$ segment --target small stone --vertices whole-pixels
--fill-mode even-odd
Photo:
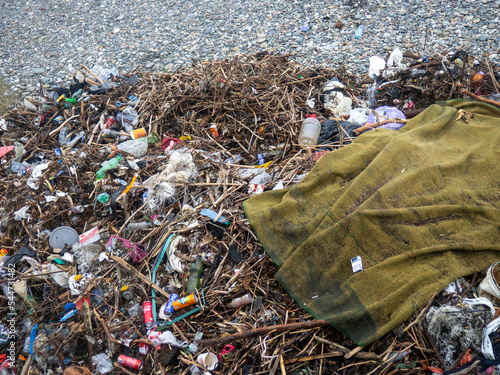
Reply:
[[[265,37],[261,37],[257,39],[256,42],[258,43],[262,43],[266,41],[266,38]]]
[[[154,66],[154,62],[149,62],[145,64],[145,68],[147,69],[150,69]]]
[[[113,29],[113,33],[116,34],[120,32],[120,27],[116,27]]]
[[[37,68],[33,69],[33,74],[41,74],[45,73],[45,68]]]

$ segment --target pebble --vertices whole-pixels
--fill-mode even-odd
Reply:
[[[309,0],[305,3],[297,0],[234,0],[229,4],[222,0],[195,2],[172,0],[167,7],[161,1],[143,0],[123,3],[115,0],[81,1],[72,2],[70,6],[63,6],[60,0],[43,0],[43,7],[34,1],[11,0],[2,3],[0,38],[9,43],[0,43],[0,75],[14,92],[28,92],[41,78],[46,85],[56,85],[66,83],[82,64],[90,67],[116,68],[124,75],[141,63],[145,68],[172,71],[195,60],[212,60],[259,52],[265,49],[278,53],[291,55],[290,59],[312,66],[324,65],[334,67],[341,63],[352,72],[363,74],[367,72],[369,57],[378,54],[385,56],[396,46],[405,51],[431,55],[436,52],[466,49],[480,57],[485,53],[496,57],[491,59],[498,61],[500,39],[498,33],[500,0],[461,1],[457,0],[394,0],[390,2],[355,0],[333,0],[326,5],[321,0]],[[364,25],[364,33],[358,40],[354,40],[354,32],[359,23]],[[338,19],[344,24],[341,30],[334,27]],[[300,30],[304,25],[310,26],[306,33]]]

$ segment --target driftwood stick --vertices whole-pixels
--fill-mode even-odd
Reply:
[[[315,320],[311,321],[286,324],[263,327],[230,335],[228,335],[213,339],[203,339],[198,341],[198,344],[201,345],[213,347],[222,346],[231,342],[237,341],[248,338],[267,334],[271,332],[278,332],[321,327],[330,325],[327,321],[323,320]]]
[[[49,133],[49,136],[51,136],[58,133],[68,122],[77,117],[80,117],[77,115],[73,115],[75,116],[72,116],[66,120],[57,128],[53,130]]]
[[[500,102],[489,99],[479,96],[476,95],[465,89],[464,88],[461,92],[461,93],[471,97],[476,100],[482,102],[495,106],[499,108],[500,108]]]
[[[118,265],[119,265],[124,268],[145,283],[153,288],[168,299],[170,296],[170,294],[166,292],[158,286],[156,284],[152,283],[150,279],[144,275],[142,274],[136,269],[130,265],[124,260],[121,258],[117,256],[111,255],[110,258],[118,263]]]
[[[86,70],[93,76],[98,80],[98,82],[102,84],[103,82],[103,80],[99,77],[91,70],[86,66],[84,65],[80,65]]]
[[[405,124],[410,120],[397,118],[395,119],[384,120],[376,123],[365,124],[365,125],[355,130],[352,132],[356,135],[358,135],[366,131],[380,126],[385,124],[397,122],[395,123],[401,123]]]

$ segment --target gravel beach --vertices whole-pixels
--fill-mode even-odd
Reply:
[[[363,73],[367,71],[369,57],[376,54],[386,57],[396,45],[403,50],[430,54],[465,49],[478,58],[489,58],[492,63],[500,63],[500,0],[451,0],[445,1],[397,0],[390,2],[371,0],[318,1],[270,0],[196,0],[192,1],[174,0],[167,1],[153,0],[120,1],[112,0],[48,0],[40,1],[2,0],[0,35],[0,75],[16,92],[33,91],[37,81],[50,85],[64,84],[84,64],[91,68],[97,64],[107,68],[116,67],[124,73],[140,65],[142,70],[172,71],[179,66],[190,64],[193,59],[212,60],[266,50],[288,54],[297,61],[311,66],[344,64],[355,73]],[[353,35],[357,24],[364,24],[364,33],[357,41]]]

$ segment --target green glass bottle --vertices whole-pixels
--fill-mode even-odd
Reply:
[[[191,264],[190,269],[190,274],[188,278],[187,288],[186,293],[188,295],[194,293],[201,285],[201,281],[200,279],[202,271],[204,266],[202,260],[200,256],[195,257],[195,261]]]

